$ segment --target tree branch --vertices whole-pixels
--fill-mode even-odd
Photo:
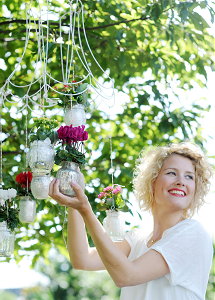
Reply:
[[[104,25],[97,26],[93,27],[86,27],[85,30],[87,31],[101,29],[118,25],[123,24],[125,24],[136,21],[147,20],[151,18],[149,16],[147,17],[142,16],[142,17],[129,20],[123,20],[116,22]],[[16,20],[12,20],[0,22],[0,26],[5,25],[14,24],[26,24],[26,20],[22,19],[14,19]],[[57,22],[51,22],[49,23],[52,27],[53,26],[59,27],[59,23]],[[29,20],[30,23],[34,23],[38,24],[39,22],[39,20]],[[68,23],[63,23],[60,25],[64,26],[68,26]],[[81,31],[84,31],[82,30],[84,29],[80,28]],[[77,27],[74,28],[77,29]]]

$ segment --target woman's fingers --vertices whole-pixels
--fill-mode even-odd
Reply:
[[[81,186],[78,184],[74,182],[71,182],[71,185],[73,189],[75,192],[77,198],[82,199],[82,198],[87,199],[87,198]]]
[[[52,180],[49,186],[49,197],[50,195],[53,199],[57,193],[58,195],[59,189],[59,180],[55,178],[55,179]]]
[[[53,186],[56,179],[53,179],[49,185],[49,194],[48,192],[49,196],[53,197],[50,195],[52,195],[53,191]]]
[[[50,184],[49,189],[49,196],[56,200],[60,205],[69,206],[78,209],[82,207],[88,202],[88,199],[83,190],[81,186],[76,183],[71,183],[71,186],[74,190],[76,194],[76,196],[74,197],[70,197],[63,194],[59,191],[59,181],[58,179],[54,179]]]
[[[71,206],[71,198],[68,197],[63,194],[59,191],[59,180],[54,178],[50,184],[49,189],[49,196],[53,198],[55,200],[60,204],[62,205]]]

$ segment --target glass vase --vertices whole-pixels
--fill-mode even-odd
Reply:
[[[19,208],[20,209],[19,214],[19,218],[20,222],[25,223],[30,223],[34,221],[36,216],[36,201],[32,199],[28,196],[22,196],[24,197],[20,197]]]
[[[123,213],[119,211],[109,210],[106,211],[106,216],[103,221],[103,225],[105,230],[110,237],[113,241],[120,241],[124,239],[125,233],[125,222]]]
[[[75,127],[83,125],[87,124],[86,123],[86,114],[84,109],[84,105],[80,104],[77,104],[71,107],[72,108],[67,108],[65,111],[64,117],[64,121],[66,125],[72,125]]]
[[[62,167],[57,171],[56,178],[60,179],[59,180],[59,188],[60,192],[66,195],[71,196],[75,196],[75,193],[70,184],[71,182],[72,181],[77,183],[80,184],[79,167],[77,163],[73,162],[62,162]]]
[[[46,199],[49,197],[48,193],[49,193],[50,175],[41,175],[36,173],[35,175],[33,172],[33,177],[31,183],[31,191],[35,199]]]
[[[48,138],[44,140],[36,140],[30,144],[30,148],[28,153],[27,156],[27,160],[30,167],[33,173],[45,174],[50,173],[51,170],[54,164],[54,156],[55,154],[53,146],[49,138]]]
[[[13,254],[14,250],[15,234],[8,229],[7,226],[6,222],[0,222],[0,257],[9,257]]]

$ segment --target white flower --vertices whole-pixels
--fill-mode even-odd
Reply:
[[[16,197],[17,191],[15,189],[11,188],[12,189],[8,189],[6,190],[0,189],[0,199],[5,201],[6,200]]]

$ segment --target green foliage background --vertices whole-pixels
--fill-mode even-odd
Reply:
[[[105,110],[100,110],[96,102],[91,102],[88,112],[88,130],[90,138],[86,144],[87,156],[87,163],[83,171],[86,181],[86,188],[89,199],[94,209],[96,208],[95,198],[102,188],[110,183],[111,179],[110,168],[110,154],[109,135],[112,139],[114,163],[114,181],[126,187],[127,199],[132,189],[131,181],[135,162],[141,150],[151,145],[158,145],[190,139],[204,146],[199,123],[203,110],[209,109],[209,104],[205,103],[204,108],[200,106],[197,98],[187,103],[187,107],[182,107],[177,99],[180,91],[189,91],[197,85],[205,88],[207,80],[207,71],[214,69],[214,38],[209,32],[209,25],[200,12],[207,11],[212,23],[214,19],[214,1],[134,0],[101,0],[91,1],[85,0],[83,4],[85,9],[85,26],[90,45],[102,68],[110,71],[110,75],[115,81],[115,88],[129,95],[129,101],[122,106],[119,113],[112,108],[111,116]],[[17,232],[15,255],[17,262],[25,255],[30,255],[33,266],[41,256],[48,262],[48,254],[51,248],[56,248],[64,255],[68,256],[62,236],[63,227],[66,239],[65,220],[65,210],[50,199],[37,201],[37,219],[35,223],[28,225],[23,224]],[[6,67],[0,70],[0,87],[13,70],[23,51],[25,39],[25,11],[23,1],[17,0],[3,0],[0,9],[0,58]],[[24,171],[25,159],[24,151],[25,145],[25,130],[26,114],[18,112],[19,106],[7,102],[1,112],[3,131],[5,135],[3,142],[3,179],[6,187],[13,187],[15,175],[19,172]],[[15,74],[13,81],[20,85],[30,81],[34,75],[34,66],[37,52],[34,33],[32,34],[28,46],[21,68]],[[61,79],[59,55],[54,37],[59,29],[54,19],[50,24],[50,28],[53,38],[49,40],[49,54],[51,58],[49,68],[52,73],[53,77]],[[49,1],[50,8],[55,14],[62,15],[68,8],[65,1]],[[62,115],[56,116],[54,110],[48,109],[45,114],[62,123]],[[30,109],[27,116],[29,133],[32,127],[32,118],[36,116]],[[19,96],[23,96],[24,90],[14,87],[12,92]],[[101,75],[92,62],[92,66],[97,77]],[[76,70],[81,75],[83,71],[77,64]],[[31,5],[38,7],[38,1],[33,1]],[[46,5],[46,1],[40,1],[40,5]],[[102,221],[104,215],[103,211],[99,217]],[[214,292],[214,286],[209,289]],[[25,1],[28,5],[31,1]],[[65,25],[69,20],[65,19]],[[32,104],[31,109],[35,109]]]

